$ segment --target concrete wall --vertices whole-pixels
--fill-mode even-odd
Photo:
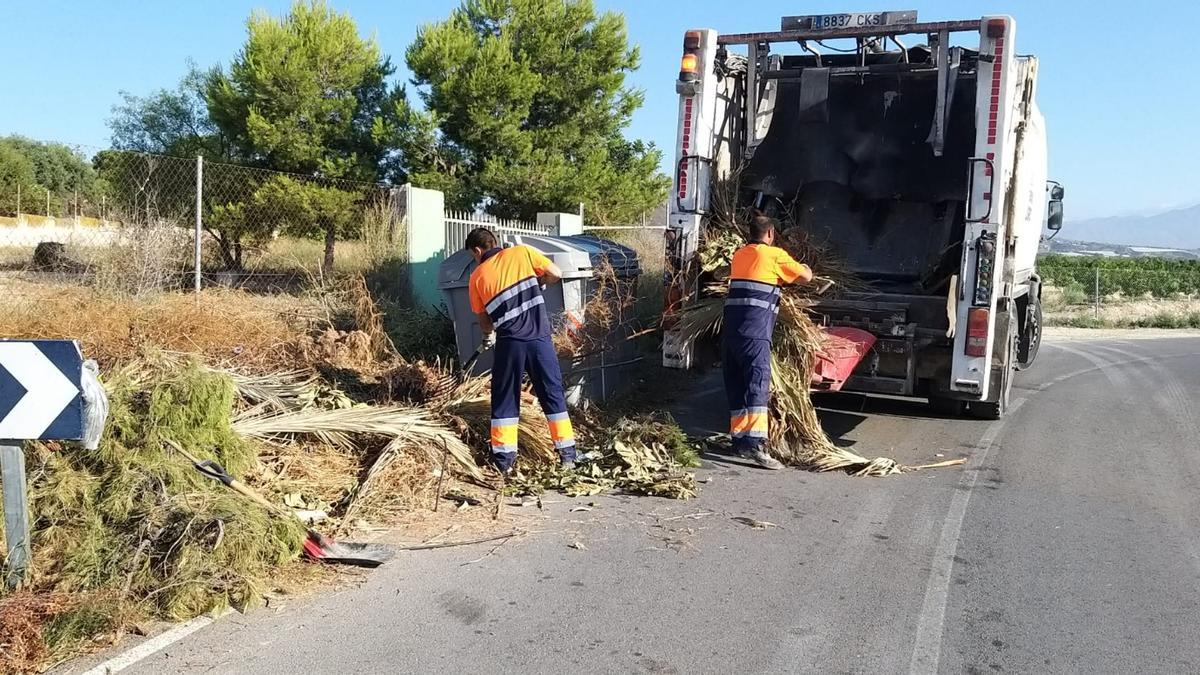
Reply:
[[[119,240],[119,223],[84,217],[55,218],[28,214],[23,214],[18,217],[0,216],[0,247],[33,247],[42,242],[57,242],[65,244],[82,246],[93,245],[107,245]]]
[[[438,289],[438,274],[439,266],[446,256],[445,227],[445,208],[444,195],[440,191],[424,189],[407,185],[400,188],[407,191],[405,200],[408,228],[408,257],[410,272],[410,284],[414,304],[425,307],[436,307],[443,304],[442,294]]]

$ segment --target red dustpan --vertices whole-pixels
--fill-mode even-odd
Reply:
[[[828,327],[822,329],[828,336],[828,342],[825,350],[817,355],[817,361],[810,385],[816,391],[839,391],[864,356],[870,351],[877,339],[874,335],[864,330],[848,327]]]

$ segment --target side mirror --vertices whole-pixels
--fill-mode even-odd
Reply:
[[[1048,230],[1055,231],[1061,230],[1063,223],[1064,212],[1062,199],[1054,199],[1049,202],[1046,226]]]
[[[1065,189],[1061,185],[1055,184],[1051,187],[1050,196],[1050,200],[1061,201],[1065,198]]]

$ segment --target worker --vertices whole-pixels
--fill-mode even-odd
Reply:
[[[782,292],[780,286],[795,282],[808,283],[814,275],[808,266],[797,262],[783,249],[773,246],[776,236],[776,222],[770,217],[758,215],[749,222],[750,242],[736,252],[732,259],[729,292],[724,306],[723,329],[723,372],[730,413],[730,431],[734,453],[769,469],[780,469],[784,466],[767,452],[768,414],[771,374],[771,347],[773,331]]]
[[[516,462],[521,394],[524,374],[528,373],[549,424],[552,439],[564,469],[573,469],[576,456],[575,440],[564,394],[562,372],[551,338],[551,330],[541,286],[561,281],[562,272],[551,260],[526,244],[501,249],[494,234],[486,228],[476,228],[468,234],[464,246],[478,263],[469,280],[470,301],[484,334],[484,347],[495,346],[491,391],[491,449],[494,462],[502,474],[508,475]]]

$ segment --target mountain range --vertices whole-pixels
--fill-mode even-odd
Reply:
[[[1061,236],[1077,241],[1098,242],[1134,246],[1185,249],[1200,249],[1200,203],[1192,206],[1171,210],[1151,215],[1114,216],[1065,222]]]

